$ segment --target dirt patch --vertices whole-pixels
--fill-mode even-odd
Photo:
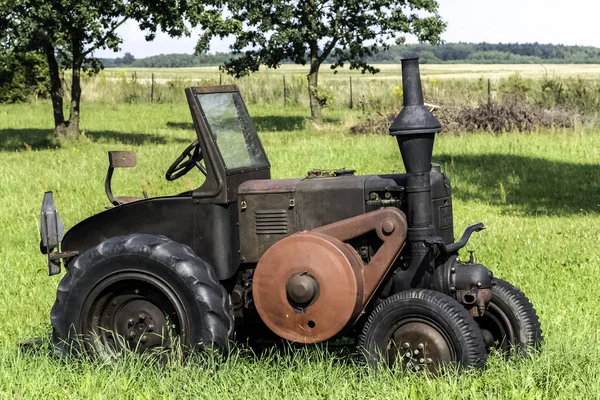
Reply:
[[[521,101],[510,100],[500,103],[485,104],[475,107],[446,105],[434,108],[433,113],[441,123],[444,133],[478,132],[485,131],[496,133],[509,132],[529,132],[544,128],[557,128],[574,129],[579,116],[575,113],[560,109],[547,109]],[[373,116],[350,128],[350,134],[388,134],[390,125],[398,113]]]

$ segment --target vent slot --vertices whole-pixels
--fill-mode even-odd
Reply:
[[[271,235],[288,234],[288,214],[287,210],[263,210],[255,212],[255,231],[257,235]]]

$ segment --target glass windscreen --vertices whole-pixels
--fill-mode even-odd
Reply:
[[[211,132],[216,141],[227,168],[231,169],[262,166],[267,165],[267,161],[252,123],[243,103],[241,96],[238,92],[227,92],[223,93],[201,93],[197,95]]]

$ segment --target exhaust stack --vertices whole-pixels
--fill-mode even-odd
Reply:
[[[391,136],[396,136],[407,174],[407,184],[406,189],[408,205],[408,234],[407,238],[411,248],[411,263],[407,272],[414,277],[413,281],[405,288],[414,287],[424,278],[427,271],[433,267],[430,249],[426,246],[424,241],[434,235],[431,199],[430,171],[435,134],[441,131],[441,124],[424,105],[424,101],[421,83],[418,58],[402,60],[402,74],[404,106],[389,128]]]

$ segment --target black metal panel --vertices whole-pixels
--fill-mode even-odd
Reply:
[[[143,233],[164,235],[177,242],[188,245],[201,257],[212,265],[220,280],[226,279],[234,275],[239,265],[239,244],[236,232],[237,214],[234,206],[224,206],[206,202],[202,203],[193,200],[191,196],[177,196],[146,199],[112,208],[81,221],[67,232],[62,243],[63,249],[81,253],[109,238],[134,233]]]
[[[239,233],[241,241],[241,256],[243,261],[251,263],[258,262],[260,258],[269,247],[285,237],[298,231],[296,220],[296,210],[293,202],[294,192],[280,193],[268,192],[264,193],[246,194],[240,195],[238,207],[239,211]]]
[[[343,175],[343,176],[323,178],[307,178],[296,185],[295,200],[298,230],[307,230],[366,213],[365,196],[365,183],[369,176],[359,176]]]
[[[450,180],[435,163],[430,174],[431,184],[432,204],[434,235],[442,238],[446,244],[454,243],[453,219],[452,196],[452,192]]]
[[[270,168],[261,168],[263,169],[245,170],[240,170],[235,173],[231,173],[227,175],[227,202],[233,202],[237,201],[237,195],[239,187],[242,183],[252,180],[266,180],[270,179]]]

